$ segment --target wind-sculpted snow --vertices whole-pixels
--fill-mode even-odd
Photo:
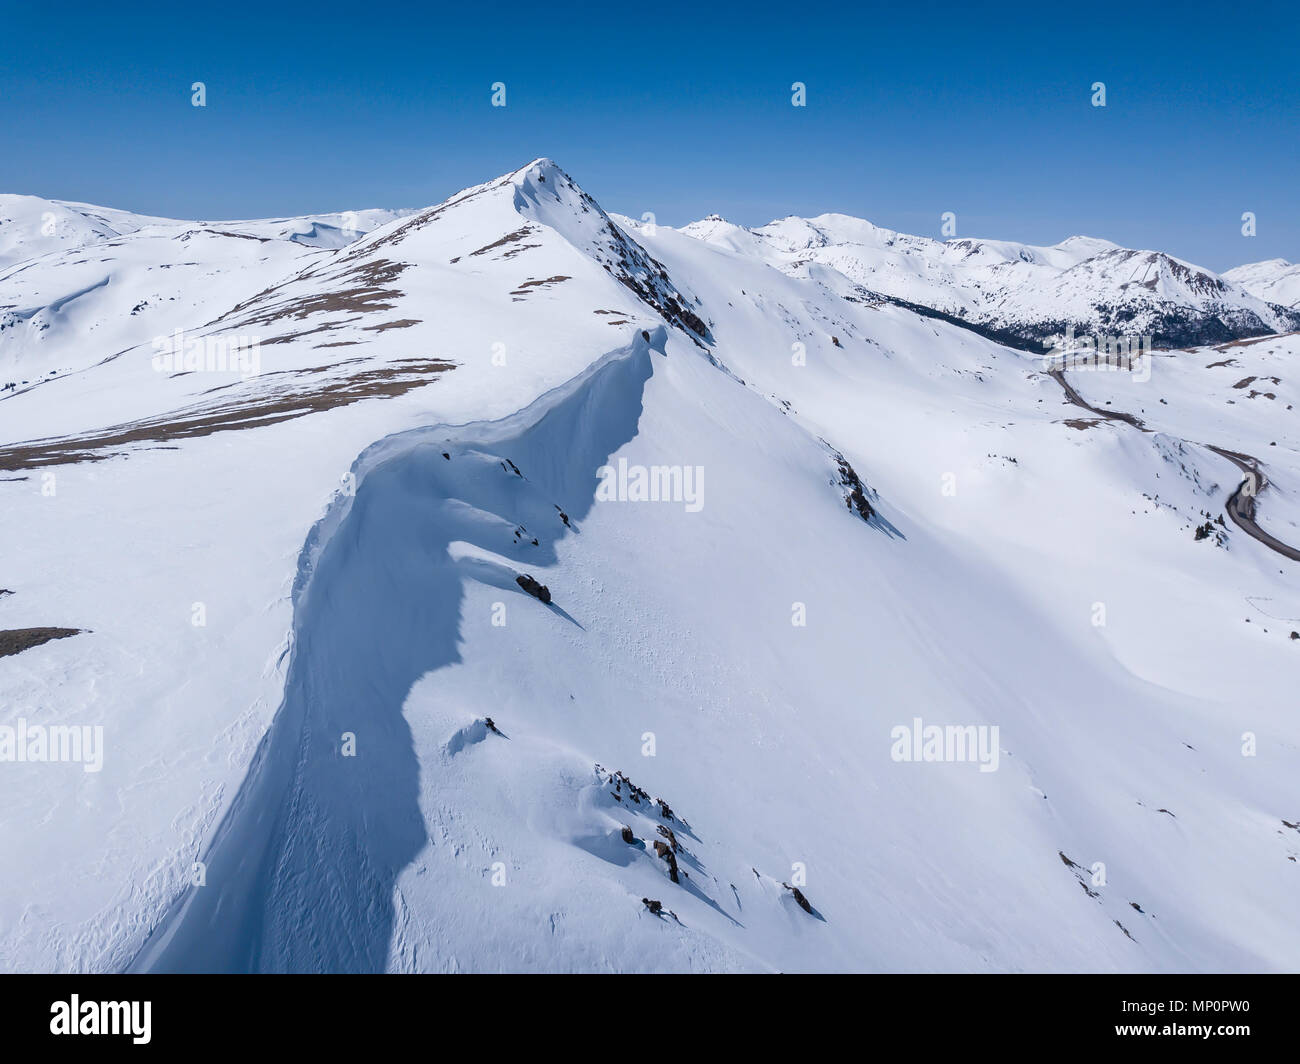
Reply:
[[[651,346],[640,340],[503,423],[420,430],[380,442],[356,463],[356,495],[339,498],[305,549],[295,601],[294,636],[283,704],[205,860],[211,885],[186,894],[139,959],[139,967],[167,971],[383,971],[393,930],[393,888],[396,877],[427,842],[416,798],[419,771],[402,705],[416,680],[459,660],[457,645],[464,581],[476,581],[517,597],[516,572],[553,563],[556,543],[583,519],[594,496],[594,471],[637,431],[641,386],[649,375]],[[452,550],[469,543],[482,554],[468,558]],[[552,613],[567,618],[561,604],[552,604]],[[570,520],[557,517],[557,499]]]
[[[1287,271],[1265,263],[1238,284],[1169,257],[1079,237],[1046,248],[983,240],[926,241],[836,215],[745,230],[713,218],[684,232],[607,213],[553,162],[542,159],[413,214],[218,223],[178,222],[49,201],[0,201],[0,508],[0,626],[19,652],[0,655],[0,726],[103,728],[102,765],[7,764],[0,891],[0,967],[17,970],[680,971],[1122,971],[1295,970],[1300,964],[1292,875],[1300,856],[1294,686],[1300,612],[1289,545],[1300,546],[1297,333],[1158,352],[1135,368],[1044,361],[1039,328],[1130,320],[1231,334],[1285,324],[1253,286]],[[259,363],[238,368],[154,360],[154,341],[176,328],[206,348],[247,332],[261,339]]]

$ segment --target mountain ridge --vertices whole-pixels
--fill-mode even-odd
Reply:
[[[185,227],[40,253],[1,272],[0,383],[26,373],[0,400],[0,625],[73,633],[0,657],[0,726],[102,726],[103,766],[7,763],[6,857],[25,874],[0,880],[0,966],[16,970],[429,971],[1282,971],[1300,967],[1300,931],[1291,916],[1296,860],[1295,563],[1248,533],[1249,520],[1286,545],[1300,543],[1300,445],[1294,333],[1158,352],[1129,370],[1047,365],[1037,343],[858,283],[840,244],[825,261],[752,244],[736,249],[612,215],[544,158],[332,248]],[[1125,280],[1183,289],[1173,262],[1128,260]],[[205,362],[217,344],[255,337],[257,365]],[[1003,249],[958,247],[942,254],[1037,269]],[[167,361],[154,346],[175,328],[199,346]]]

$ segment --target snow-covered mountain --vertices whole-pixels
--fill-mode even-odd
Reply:
[[[2,202],[0,287],[0,765],[7,795],[1,828],[0,966],[8,970],[310,971],[1297,970],[1300,930],[1291,915],[1300,863],[1300,729],[1293,694],[1300,643],[1300,440],[1293,421],[1300,340],[1266,301],[1174,259],[1079,238],[1051,248],[905,237],[836,215],[745,230],[713,218],[677,231],[610,216],[556,164],[544,159],[420,212],[356,216],[356,239],[334,239],[340,218],[189,224],[15,197]],[[1188,320],[1219,346],[1160,351],[1128,372],[1048,365],[1016,339],[1075,320],[1098,326],[1132,310],[1132,327]]]
[[[1294,264],[1279,258],[1240,266],[1225,272],[1224,277],[1262,299],[1294,309],[1300,308],[1300,264]]]
[[[312,248],[337,248],[352,242],[369,230],[414,212],[377,210],[247,222],[183,222],[25,196],[0,195],[0,385],[77,370],[126,350],[148,338],[199,325],[257,291],[266,280],[287,273]]]
[[[696,238],[760,259],[794,276],[807,276],[819,266],[830,267],[872,292],[938,311],[984,327],[1002,340],[1036,347],[1068,330],[1089,335],[1150,337],[1159,346],[1190,346],[1300,329],[1300,310],[1267,292],[1230,273],[1222,276],[1160,252],[1127,250],[1104,240],[1075,236],[1049,248],[1000,241],[961,239],[938,241],[878,228],[860,219],[831,214],[808,219],[790,217],[750,230],[712,215],[681,230]]]

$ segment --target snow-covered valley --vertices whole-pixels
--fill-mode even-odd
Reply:
[[[0,197],[0,643],[0,767],[8,797],[0,822],[0,969],[22,971],[1297,971],[1300,931],[1291,914],[1300,868],[1300,588],[1300,438],[1295,429],[1300,319],[1282,267],[1215,274],[1166,255],[1079,236],[1050,248],[910,237],[837,215],[746,229],[713,217],[676,230],[609,215],[554,162],[541,160],[423,211],[372,211],[260,222],[178,222],[26,197]],[[1151,335],[1158,349],[1130,369],[1045,363],[1045,342],[1065,330]],[[63,726],[102,730],[102,765],[19,755],[21,738]]]

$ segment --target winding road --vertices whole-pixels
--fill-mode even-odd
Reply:
[[[1229,518],[1245,532],[1278,553],[1300,562],[1300,550],[1287,544],[1261,529],[1254,519],[1256,498],[1268,485],[1267,479],[1260,469],[1258,460],[1251,456],[1230,451],[1207,443],[1208,448],[1236,465],[1246,475],[1242,482],[1229,498],[1225,507]]]
[[[1228,517],[1247,534],[1272,550],[1292,560],[1300,561],[1300,550],[1278,539],[1262,529],[1255,520],[1256,497],[1268,486],[1268,481],[1261,469],[1259,460],[1252,456],[1228,450],[1212,444],[1203,444],[1210,450],[1233,463],[1245,476],[1242,482],[1230,496],[1225,506]],[[1129,413],[1105,410],[1089,404],[1067,380],[1063,369],[1056,368],[1046,371],[1061,387],[1069,402],[1103,419],[1126,423],[1144,432],[1149,431],[1138,417]]]

